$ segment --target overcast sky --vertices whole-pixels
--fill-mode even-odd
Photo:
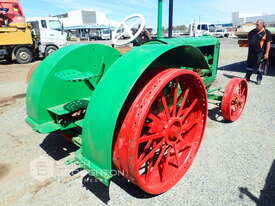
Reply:
[[[157,0],[38,0],[21,0],[23,5],[24,10],[27,17],[40,16],[47,16],[50,14],[58,14],[66,12],[70,10],[90,8],[91,9],[95,9],[107,13],[108,18],[116,21],[120,21],[125,17],[134,13],[140,13],[144,15],[148,26],[155,26],[157,19]],[[263,12],[275,14],[274,0],[228,0],[230,1],[222,0],[174,0],[175,13],[174,16],[175,25],[180,25],[184,24],[187,25],[195,20],[197,21],[213,23],[231,23],[231,16],[232,12],[237,11],[252,13]],[[165,5],[165,23],[167,26],[168,0],[163,0]]]

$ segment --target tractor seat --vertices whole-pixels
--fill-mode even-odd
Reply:
[[[66,81],[74,82],[78,82],[88,80],[95,77],[97,77],[100,75],[96,75],[91,72],[81,72],[77,70],[72,70],[72,69],[70,70],[64,70],[60,72],[55,73],[55,77],[57,77],[59,79]]]
[[[91,72],[81,72],[77,70],[65,70],[55,73],[55,77],[56,77],[61,80],[72,82],[79,82],[84,81],[86,85],[87,85],[90,90],[95,90],[95,86],[89,81],[90,79],[99,77],[103,74],[95,74]]]

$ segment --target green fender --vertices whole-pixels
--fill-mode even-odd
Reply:
[[[82,142],[82,148],[76,155],[76,160],[82,164],[87,169],[97,178],[105,184],[109,186],[109,181],[112,176],[112,152],[113,140],[118,118],[125,102],[132,89],[138,80],[149,66],[152,68],[159,66],[203,68],[207,69],[208,65],[203,55],[198,48],[180,43],[178,44],[149,44],[134,48],[132,50],[121,57],[115,62],[104,76],[98,85],[96,90],[93,95],[93,99],[89,105],[85,117],[83,125]]]
[[[31,80],[28,87],[26,100],[27,110],[27,115],[26,122],[35,130],[42,133],[48,133],[59,129],[56,124],[54,124],[53,119],[48,110],[49,108],[84,98],[90,98],[93,92],[82,82],[72,82],[60,80],[56,77],[56,73],[66,70],[77,70],[81,72],[92,72],[96,74],[107,71],[108,69],[121,55],[118,51],[113,48],[104,45],[94,44],[77,44],[65,47],[55,52],[49,56],[42,62],[38,66],[33,73]],[[93,79],[95,87],[101,77]]]

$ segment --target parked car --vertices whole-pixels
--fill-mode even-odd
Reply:
[[[89,35],[89,39],[90,41],[93,40],[99,40],[100,38],[99,32],[91,32]]]
[[[224,38],[226,35],[226,31],[223,29],[217,29],[213,34],[214,37],[220,38]]]

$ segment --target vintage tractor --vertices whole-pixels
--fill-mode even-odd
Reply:
[[[62,135],[72,137],[72,141],[80,147],[71,163],[75,163],[86,170],[93,176],[108,186],[112,177],[117,171],[146,192],[152,194],[159,194],[165,192],[174,186],[185,174],[196,156],[204,135],[208,113],[208,100],[216,102],[221,108],[222,114],[225,120],[233,122],[239,118],[245,106],[248,90],[247,83],[244,79],[236,78],[230,81],[224,92],[220,89],[209,89],[216,77],[218,65],[220,44],[217,39],[209,36],[194,38],[171,38],[172,28],[173,1],[170,0],[169,31],[169,38],[164,38],[162,32],[162,14],[163,0],[158,0],[158,38],[148,42],[131,50],[123,55],[116,49],[108,46],[96,44],[76,44],[63,48],[46,58],[33,73],[27,92],[27,122],[35,131],[46,134],[58,131]],[[142,17],[137,33],[133,34],[127,18],[115,31],[114,38],[116,43],[121,45],[133,40],[142,30],[144,23]],[[126,33],[130,37],[128,41],[121,43],[121,39]]]

